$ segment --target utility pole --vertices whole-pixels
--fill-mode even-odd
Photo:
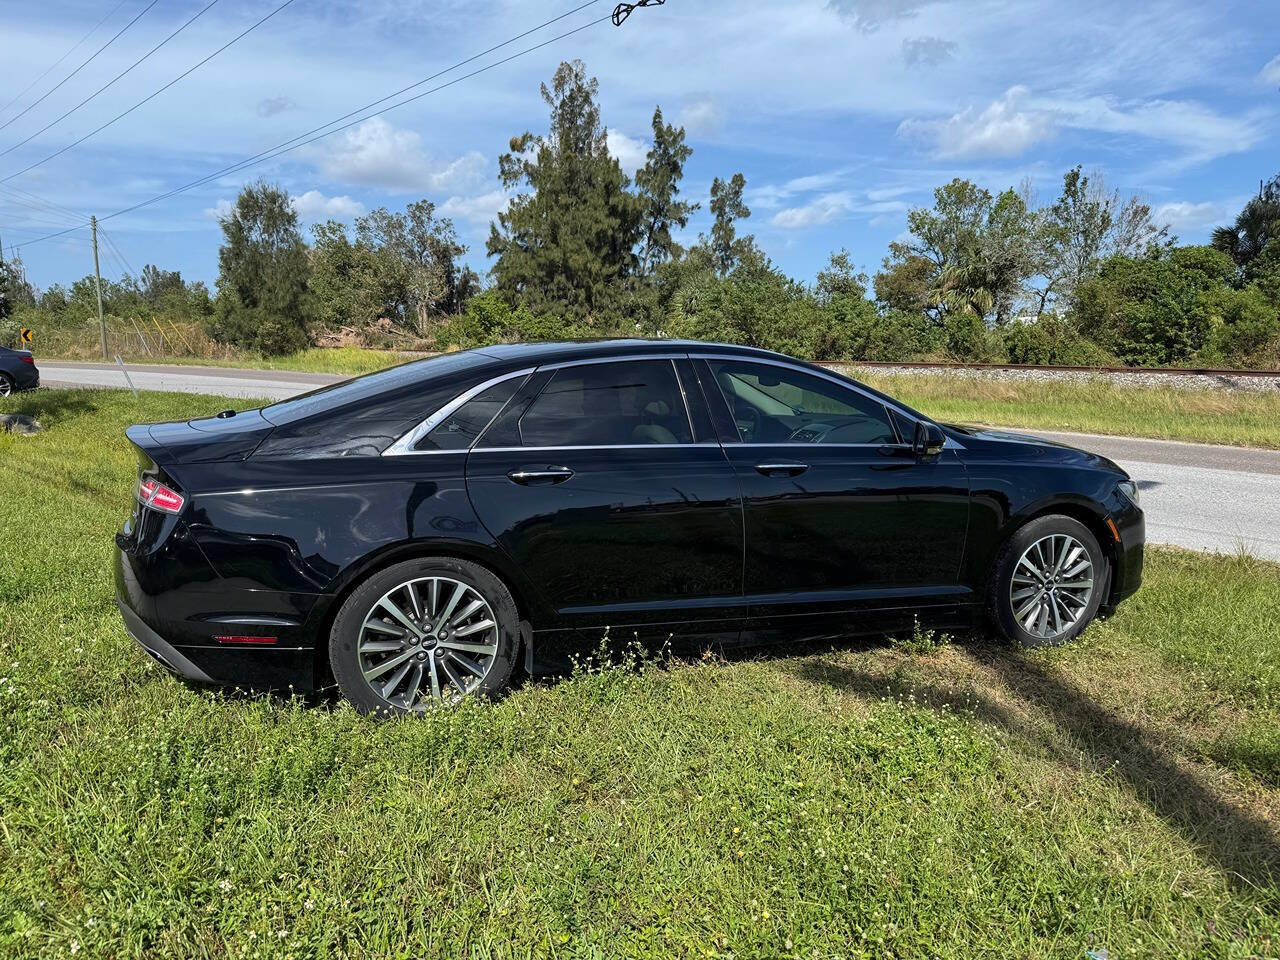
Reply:
[[[107,334],[103,312],[98,248],[96,215],[90,217],[91,224],[98,314],[100,326],[102,354],[105,362],[108,358]]]

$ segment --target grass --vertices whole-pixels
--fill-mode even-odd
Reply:
[[[854,376],[940,421],[1141,437],[1280,449],[1280,392],[1236,392],[1124,386],[1099,378],[1077,381],[1004,381],[942,374],[918,375],[879,375],[852,370]]]
[[[581,669],[567,681],[528,684],[497,704],[471,704],[412,722],[372,722],[341,706],[193,690],[164,675],[125,636],[110,595],[110,537],[128,509],[134,466],[120,432],[128,422],[212,413],[227,401],[208,397],[48,391],[0,402],[0,410],[36,413],[48,429],[39,436],[0,439],[0,956],[415,957],[1072,957],[1105,948],[1111,957],[1273,957],[1280,949],[1280,813],[1276,623],[1280,621],[1280,566],[1152,549],[1143,591],[1067,649],[1023,654],[979,638],[893,647],[878,643]]]
[[[205,355],[133,356],[125,361],[131,365],[152,364],[205,366],[357,375],[376,371],[414,359],[415,355],[353,347],[320,348],[316,347],[280,356],[270,357],[226,351],[226,355],[210,356]],[[58,358],[40,353],[36,361],[58,362]],[[100,360],[100,356],[76,359]]]

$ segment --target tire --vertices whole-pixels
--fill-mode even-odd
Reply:
[[[14,381],[8,374],[0,372],[0,397],[5,397],[13,395],[16,391]]]
[[[389,715],[422,713],[433,703],[455,703],[468,696],[491,697],[507,687],[517,666],[520,645],[517,607],[507,587],[487,569],[465,560],[449,558],[421,558],[395,564],[370,576],[351,593],[338,612],[329,635],[330,666],[343,696],[361,713]]]
[[[1110,581],[1109,561],[1092,533],[1081,522],[1061,514],[1039,517],[1017,530],[1000,551],[989,586],[987,602],[990,619],[1005,639],[1024,647],[1058,646],[1073,641],[1097,615]]]

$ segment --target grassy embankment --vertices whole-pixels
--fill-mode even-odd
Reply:
[[[0,949],[0,956],[526,956],[1069,957],[1104,948],[1114,957],[1270,957],[1280,950],[1280,652],[1280,566],[1153,549],[1143,592],[1071,648],[1028,655],[978,639],[923,652],[878,643],[587,672],[561,682],[529,684],[498,704],[473,704],[412,722],[374,723],[345,708],[195,691],[168,677],[125,637],[112,601],[108,563],[112,533],[128,509],[134,465],[120,432],[128,422],[212,413],[227,401],[205,397],[52,391],[0,402],[0,410],[37,412],[48,431],[36,437],[0,436]]]

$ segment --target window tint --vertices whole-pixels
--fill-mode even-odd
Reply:
[[[876,400],[823,378],[785,367],[747,362],[710,360],[710,367],[731,409],[741,443],[881,444],[899,442],[884,405]]]
[[[519,421],[523,446],[582,446],[690,443],[691,433],[684,403],[671,363],[666,360],[643,360],[573,366],[559,369]]]
[[[480,434],[494,419],[523,382],[524,377],[516,376],[496,384],[464,403],[438,424],[415,446],[414,450],[461,450],[469,448]]]

